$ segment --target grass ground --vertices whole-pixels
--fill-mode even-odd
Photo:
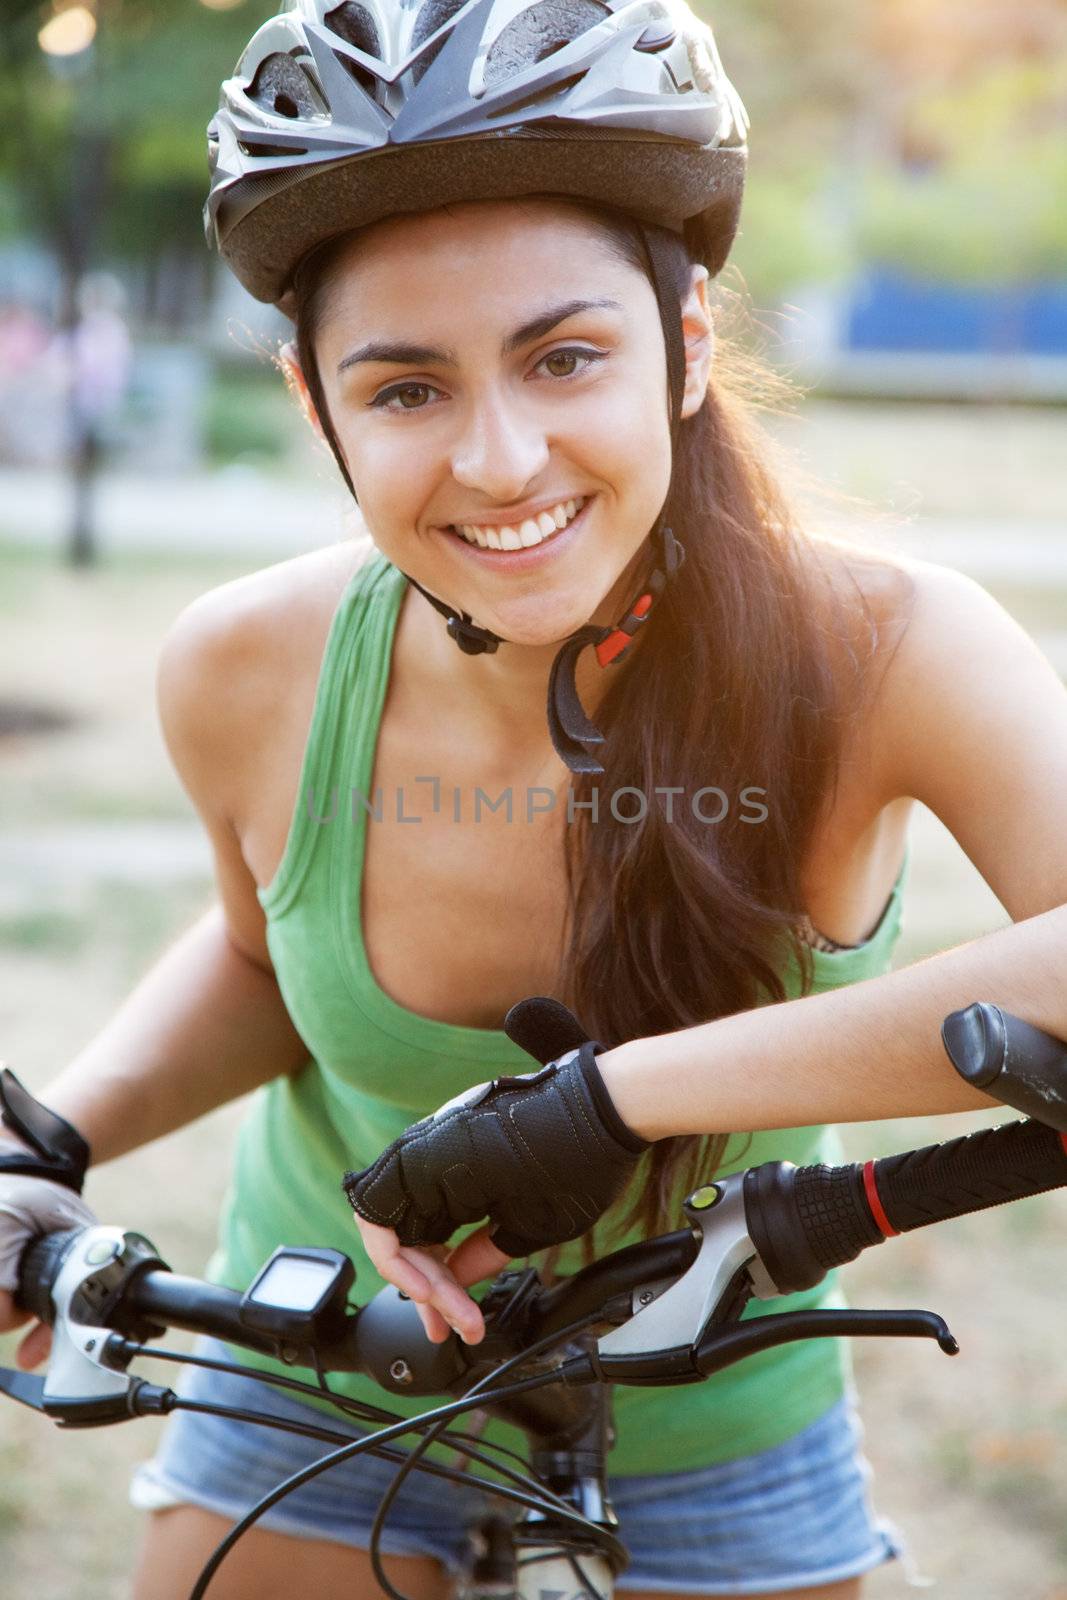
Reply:
[[[41,1085],[108,1018],[155,956],[203,907],[211,889],[203,876],[166,859],[168,827],[192,822],[191,810],[170,772],[151,708],[153,663],[164,628],[188,598],[253,563],[122,557],[96,573],[56,570],[49,558],[0,548],[0,698],[28,698],[72,712],[75,722],[65,733],[0,741],[0,841],[43,836],[56,841],[56,858],[23,871],[11,859],[0,883],[0,1051],[31,1085]],[[1062,1357],[1065,1197],[1061,1193],[890,1243],[848,1270],[848,1289],[855,1305],[925,1306],[944,1313],[961,1341],[962,1356],[950,1362],[925,1342],[859,1345],[856,1358],[878,1505],[908,1531],[920,1570],[936,1580],[938,1600],[1067,1600],[1067,1374]],[[124,1501],[131,1463],[152,1449],[155,1423],[64,1436],[37,1417],[10,1405],[0,1410],[0,1592],[41,1600],[120,1600],[138,1522]],[[239,1107],[230,1107],[93,1175],[91,1197],[100,1214],[148,1231],[177,1270],[199,1272],[210,1248]],[[1003,925],[1005,914],[935,818],[918,815],[899,964]],[[59,842],[88,827],[140,827],[158,823],[162,854],[144,882],[59,853]],[[887,456],[899,446],[904,460],[937,466],[923,420],[908,456],[896,427],[835,412],[821,455],[840,448],[840,426],[859,439],[876,488],[894,470]],[[852,1154],[875,1154],[954,1135],[989,1117],[887,1122],[846,1130]],[[1000,597],[1034,634],[1067,626],[1067,570],[1063,590],[1013,584]],[[869,1580],[869,1600],[907,1594],[903,1573],[892,1567]],[[954,510],[966,515],[966,486],[953,483]],[[1043,422],[1032,469],[1046,460]],[[1052,504],[1047,484],[1031,498]],[[11,1340],[0,1342],[0,1359],[10,1359]]]

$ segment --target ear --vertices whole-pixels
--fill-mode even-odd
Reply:
[[[290,393],[298,402],[307,420],[321,442],[328,445],[327,440],[300,364],[296,344],[290,340],[279,348],[277,359]]]
[[[694,265],[690,289],[681,309],[685,350],[686,374],[681,414],[683,418],[693,415],[704,401],[709,380],[715,342],[714,330],[708,295],[709,276],[706,267]]]

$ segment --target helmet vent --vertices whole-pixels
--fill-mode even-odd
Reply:
[[[306,72],[291,55],[276,53],[269,56],[261,63],[248,90],[249,98],[266,111],[295,120],[307,117],[323,117],[325,109]]]
[[[324,20],[332,32],[347,43],[378,59],[382,57],[383,51],[376,24],[370,12],[355,0],[346,1],[327,13]],[[378,81],[375,75],[340,52],[335,52],[337,58],[353,79],[370,95],[374,95],[378,87]]]
[[[609,7],[598,0],[538,0],[517,15],[506,25],[489,50],[485,65],[485,83],[491,88],[552,55],[611,15]]]
[[[634,49],[644,53],[656,53],[669,47],[676,39],[677,33],[674,27],[667,21],[649,25],[637,40]]]
[[[411,45],[414,50],[457,14],[468,0],[426,0],[419,11],[412,34]],[[414,81],[418,83],[437,57],[446,41],[447,35],[436,42],[420,59],[413,68]]]
[[[244,155],[254,158],[285,158],[302,156],[307,154],[306,150],[294,147],[272,145],[268,143],[252,142],[248,140],[239,140],[238,145]]]

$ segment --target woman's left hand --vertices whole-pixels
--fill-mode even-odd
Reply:
[[[486,1329],[478,1302],[465,1292],[467,1287],[499,1273],[511,1258],[492,1243],[488,1226],[479,1229],[451,1250],[445,1245],[422,1247],[402,1245],[393,1230],[371,1223],[356,1213],[355,1218],[367,1254],[380,1275],[405,1293],[413,1301],[429,1340],[441,1344],[453,1330],[468,1344],[480,1343]]]
[[[368,1253],[380,1273],[427,1310],[423,1321],[431,1338],[446,1336],[440,1317],[466,1337],[483,1332],[482,1315],[463,1288],[497,1271],[508,1259],[575,1238],[587,1231],[623,1190],[648,1144],[621,1120],[594,1060],[598,1045],[588,1040],[535,1072],[478,1085],[405,1130],[368,1168],[344,1175],[344,1188],[357,1217]],[[416,1247],[443,1246],[458,1227],[488,1217],[489,1225],[469,1237],[451,1254]]]

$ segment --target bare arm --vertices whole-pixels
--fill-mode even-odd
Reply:
[[[738,1014],[678,1032],[626,1043],[597,1060],[622,1118],[638,1133],[651,1140],[674,1134],[775,1128],[987,1109],[997,1103],[966,1085],[955,1072],[940,1040],[940,1024],[949,1013],[984,999],[1061,1038],[1067,1039],[1067,907],[1060,907],[895,972],[844,988]]]
[[[309,1054],[288,1015],[272,969],[255,882],[242,856],[231,816],[242,771],[244,740],[263,736],[253,709],[244,702],[262,680],[264,640],[259,614],[242,599],[251,579],[207,594],[181,614],[163,645],[158,676],[159,717],[174,765],[203,822],[213,849],[219,900],[164,953],[109,1022],[42,1094],[43,1100],[77,1126],[90,1143],[95,1165],[158,1137],[273,1078],[300,1068]]]
[[[153,967],[100,1033],[81,1051],[41,1097],[75,1125],[91,1145],[93,1165],[107,1161],[175,1129],[272,1078],[297,1069],[307,1058],[307,1049],[293,1027],[273,975],[250,959],[231,942],[221,906],[213,907],[185,932]]]
[[[148,1142],[267,1081],[304,1065],[309,1054],[287,1013],[270,963],[264,915],[231,818],[246,738],[263,736],[261,709],[247,702],[247,692],[262,693],[264,636],[256,606],[243,606],[232,585],[203,597],[181,615],[164,644],[159,669],[159,717],[176,770],[199,813],[213,847],[219,900],[163,954],[105,1027],[42,1093],[41,1099],[74,1124],[89,1143],[95,1165]],[[28,1370],[47,1357],[51,1332],[36,1324],[19,1345],[17,1363]],[[0,1290],[0,1332],[31,1320]]]
[[[622,1118],[648,1139],[689,1132],[748,1130],[981,1109],[996,1103],[961,1082],[938,1037],[943,1017],[978,1000],[988,1001],[1067,1041],[1067,851],[1063,823],[1067,801],[1067,690],[1028,636],[979,585],[952,572],[921,564],[922,600],[888,677],[877,732],[884,760],[879,789],[886,802],[900,794],[914,795],[942,819],[1014,920],[1012,926],[851,987],[742,1013],[668,1035],[628,1042],[599,1059]]]

